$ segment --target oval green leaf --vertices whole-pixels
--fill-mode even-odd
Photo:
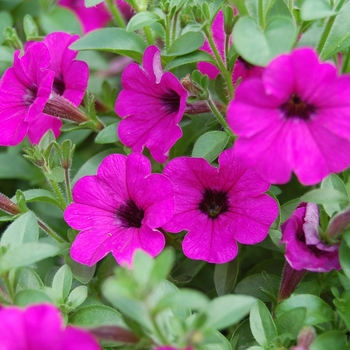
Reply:
[[[167,56],[180,56],[185,55],[194,51],[201,47],[204,43],[204,37],[202,33],[203,32],[199,32],[189,31],[182,35],[174,41],[167,51]]]
[[[160,20],[161,19],[157,14],[150,12],[146,11],[135,14],[128,23],[127,28],[126,27],[127,32],[133,32],[146,26],[148,26]]]

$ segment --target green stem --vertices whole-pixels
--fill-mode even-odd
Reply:
[[[120,28],[126,28],[126,23],[118,8],[113,0],[106,0],[106,4],[109,10],[112,14],[116,22]]]
[[[60,208],[64,211],[67,206],[67,204],[65,199],[62,193],[60,188],[56,182],[46,177],[47,180],[55,193],[60,205]],[[45,165],[44,167],[43,165],[42,169],[44,173],[45,174],[50,173]]]
[[[349,64],[350,58],[350,48],[348,48],[345,58],[343,63],[341,72],[344,73],[348,72],[347,71],[347,68]]]
[[[264,1],[263,0],[259,0],[258,4],[258,8],[259,22],[261,28],[264,29],[265,29],[265,25],[266,26],[264,13],[263,4]]]
[[[288,3],[288,7],[290,12],[292,13],[293,9],[293,0],[289,0]]]
[[[149,46],[150,45],[151,45],[155,43],[155,41],[150,28],[149,26],[145,26],[143,29]]]
[[[336,16],[334,15],[329,18],[322,34],[320,40],[318,44],[317,49],[318,54],[320,54],[322,51],[324,47],[330,32],[335,20]],[[338,4],[335,9],[335,12],[338,12],[341,8],[345,0],[340,0]]]
[[[170,46],[170,27],[171,29],[170,17],[168,13],[166,16],[165,37],[165,42],[166,50],[167,52]]]
[[[48,226],[39,218],[37,217],[38,224],[41,229],[50,236],[58,242],[61,243],[65,243],[66,241],[59,235],[55,232]]]
[[[206,30],[206,34],[209,44],[214,55],[219,68],[225,80],[226,84],[229,94],[229,99],[232,99],[234,93],[234,89],[232,81],[232,76],[228,70],[227,70],[218,50],[215,44],[210,28],[206,27],[205,30]]]
[[[215,116],[222,125],[224,127],[225,131],[230,133],[230,137],[231,136],[233,135],[226,121],[216,106],[213,100],[212,99],[210,95],[209,97],[206,101],[209,107]]]
[[[69,169],[64,168],[65,177],[65,181],[66,191],[67,195],[68,203],[72,203],[73,202],[71,186],[69,170]]]
[[[13,287],[9,280],[8,275],[8,273],[6,273],[3,275],[3,279],[4,281],[9,294],[8,294],[11,299],[12,302],[14,300],[15,292]]]
[[[172,27],[171,38],[171,42],[174,42],[176,37],[177,20],[178,18],[179,12],[176,12],[174,15],[173,19],[172,20]]]

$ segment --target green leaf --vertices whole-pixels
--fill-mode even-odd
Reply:
[[[70,267],[73,275],[75,279],[84,284],[86,284],[90,282],[94,275],[96,269],[96,265],[90,266],[84,265],[77,262],[72,259],[69,254],[65,256],[65,260],[66,264]]]
[[[124,326],[124,323],[121,314],[113,308],[103,305],[90,305],[81,308],[72,314],[72,315],[69,319],[70,323],[81,326],[90,326],[113,325]]]
[[[22,290],[18,292],[15,296],[14,300],[14,304],[23,307],[29,305],[41,303],[53,303],[53,300],[44,292],[40,290],[34,289],[25,289],[27,290]]]
[[[309,348],[311,350],[321,350],[338,349],[342,349],[344,350],[344,348],[347,343],[347,337],[345,333],[337,330],[332,330],[317,336],[317,337],[312,343]]]
[[[208,53],[204,51],[199,50],[186,55],[180,56],[175,58],[169,63],[165,66],[164,70],[166,70],[167,71],[183,65],[191,64],[199,62],[208,62],[214,64],[215,64],[215,61],[213,57]]]
[[[111,52],[130,57],[141,63],[144,50],[146,49],[146,45],[142,38],[136,34],[127,32],[125,29],[119,28],[103,28],[105,29],[96,30],[89,33],[71,45],[69,49],[76,50],[98,50]]]
[[[42,13],[39,18],[40,26],[45,33],[48,34],[52,32],[63,31],[71,33],[76,33],[81,35],[81,27],[79,22],[77,18],[73,12],[65,8],[61,7],[56,7],[49,13]]]
[[[58,167],[54,167],[51,171],[51,173],[45,173],[45,176],[49,179],[55,182],[59,183],[64,181],[65,177],[63,169],[61,167],[57,166]]]
[[[304,325],[306,314],[306,308],[302,307],[297,307],[286,312],[279,317],[275,321],[276,327],[279,335],[286,333],[289,333],[296,339],[301,329]]]
[[[220,333],[220,332],[217,331],[205,336],[203,343],[201,342],[199,346],[198,345],[198,350],[232,350],[230,343],[225,336]]]
[[[330,188],[321,188],[319,189],[315,189],[308,192],[303,195],[300,199],[301,202],[310,202],[318,204],[336,204],[340,203],[345,204],[348,202],[348,195],[337,190]]]
[[[155,264],[155,260],[149,255],[145,252],[141,250],[137,250],[134,255],[133,258],[133,268],[132,272],[135,279],[142,287],[147,285],[149,281],[151,273]]]
[[[60,205],[55,196],[53,193],[47,190],[41,189],[30,189],[32,190],[23,191],[23,193],[25,197],[26,202],[44,202],[56,205],[56,206],[60,207]]]
[[[334,22],[327,37],[326,41],[320,53],[320,58],[322,61],[326,60],[335,54],[350,46],[350,2],[346,2],[342,7],[339,13],[335,18]]]
[[[339,254],[340,264],[342,268],[344,273],[347,277],[349,280],[350,278],[350,248],[345,239],[342,239],[341,244],[340,242]]]
[[[36,216],[32,212],[28,211],[28,212],[22,215],[13,222],[8,227],[3,234],[0,241],[0,245],[5,246],[10,246],[10,248],[14,248],[26,243],[37,242],[39,237],[39,229]]]
[[[306,308],[306,312],[305,325],[315,325],[321,323],[330,321],[334,319],[334,314],[332,308],[324,301],[318,297],[313,295],[305,294],[301,294],[297,295],[293,295],[289,298],[280,303],[275,310],[275,314],[277,318],[281,317],[285,313],[293,309],[300,307]]]
[[[204,43],[204,37],[202,33],[203,32],[199,32],[189,31],[182,35],[174,41],[167,51],[166,55],[169,56],[182,56],[190,53],[196,50],[201,47]]]
[[[297,198],[287,202],[282,205],[281,206],[281,224],[285,222],[293,213],[298,205],[300,204],[301,200]]]
[[[68,306],[72,307],[74,309],[81,305],[85,300],[86,299],[88,294],[87,287],[85,286],[79,286],[74,289],[71,292],[68,297],[67,302]]]
[[[117,129],[119,122],[117,122],[112,124],[111,124],[98,133],[95,139],[95,143],[102,144],[114,143],[120,140],[119,139],[117,132]]]
[[[42,281],[38,275],[33,269],[25,267],[10,271],[15,273],[15,291],[18,292],[22,290],[29,289],[39,289],[43,286],[43,282]]]
[[[0,61],[2,61],[7,62],[12,64],[13,60],[13,50],[8,47],[4,46],[0,46]]]
[[[349,198],[348,194],[347,189],[344,183],[337,175],[333,174],[332,174],[327,177],[321,182],[321,189],[331,189],[336,190],[344,194],[347,198],[348,199],[346,203],[342,203],[342,205],[338,203],[324,204],[323,206],[326,212],[330,217],[335,213],[339,212],[343,209],[348,205],[349,205]]]
[[[262,347],[267,348],[269,343],[271,343],[277,335],[276,327],[269,311],[265,305],[262,301],[258,300],[256,304],[252,308],[250,314],[250,324],[251,330],[253,335],[256,340]]]
[[[305,0],[302,4],[300,10],[301,19],[304,21],[309,21],[317,19],[319,19],[332,16],[338,13],[334,11],[333,11],[330,5],[326,1],[322,0]]]
[[[126,27],[127,32],[133,32],[146,26],[148,26],[160,20],[161,19],[157,14],[152,12],[144,11],[145,12],[140,12],[136,14],[132,17],[128,23],[127,28]]]
[[[167,248],[160,254],[160,255],[156,257],[154,266],[151,272],[151,276],[150,279],[155,282],[153,283],[158,283],[167,278],[167,277],[171,271],[172,268],[175,260],[175,254],[173,249]]]
[[[236,323],[248,314],[256,302],[255,298],[249,296],[237,295],[225,295],[212,300],[209,304],[207,310],[208,320],[206,323],[206,328],[214,328],[219,330],[227,327]]]
[[[292,20],[284,17],[275,17],[268,22],[264,32],[262,32],[255,20],[251,17],[241,17],[236,24],[233,31],[234,41],[233,43],[238,53],[249,63],[260,66],[266,66],[273,58],[282,53],[289,52],[293,47],[297,33],[295,25]]]
[[[84,0],[85,7],[89,8],[97,5],[105,1],[103,0]]]
[[[224,264],[216,264],[214,271],[214,278],[215,288],[218,296],[229,294],[232,290],[236,282],[239,270],[239,266],[238,259],[234,259],[229,262]]]
[[[229,137],[225,132],[221,131],[210,131],[199,137],[193,148],[192,157],[197,157],[204,158],[210,163],[216,159],[223,150],[227,144]]]
[[[73,278],[71,270],[69,266],[67,265],[63,265],[57,272],[54,277],[52,283],[52,287],[58,294],[62,299],[65,299],[68,295],[71,289]]]
[[[60,246],[56,246],[51,244],[38,242],[34,242],[30,243],[25,243],[17,247],[12,248],[7,251],[0,259],[0,275],[8,271],[19,267],[28,266],[33,264],[41,260],[54,256],[60,252]]]
[[[1,11],[0,14],[0,44],[2,44],[4,42],[5,38],[3,32],[4,34],[4,29],[7,27],[12,27],[13,25],[13,21],[10,13],[5,11]],[[3,60],[2,58],[1,60]]]

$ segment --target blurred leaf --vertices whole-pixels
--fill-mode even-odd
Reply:
[[[25,267],[10,271],[14,273],[15,273],[15,291],[18,292],[22,290],[29,289],[39,289],[43,286],[43,282],[42,281],[38,275],[33,269]]]
[[[220,154],[223,150],[227,144],[229,137],[225,132],[221,131],[210,131],[202,135],[201,135],[194,145],[192,153],[192,157],[197,157],[204,158],[210,163],[216,159]]]
[[[293,295],[289,298],[280,303],[275,310],[275,314],[277,318],[281,317],[285,313],[293,309],[300,307],[306,308],[306,312],[305,325],[314,325],[325,322],[333,320],[334,316],[332,308],[324,301],[318,297],[313,295],[305,294],[300,294],[298,295]]]
[[[155,260],[148,254],[144,251],[142,250],[138,250],[134,253],[133,260],[133,268],[132,273],[135,279],[140,286],[146,286],[149,282],[152,271],[155,264]]]
[[[13,26],[13,22],[12,17],[10,13],[5,11],[1,11],[0,14],[0,44],[2,44],[4,42],[5,38],[3,33],[5,28],[7,27],[11,27]],[[3,60],[2,58],[1,60]]]
[[[127,32],[133,32],[146,26],[148,26],[162,19],[155,13],[146,11],[142,12],[136,13],[130,20],[127,25],[127,29],[126,27]]]
[[[85,7],[88,8],[95,6],[105,1],[103,0],[84,0]]]
[[[348,203],[348,195],[337,190],[330,188],[321,188],[319,189],[314,189],[304,194],[300,199],[301,202],[310,202],[318,204],[337,204],[341,203],[345,205]]]
[[[230,343],[225,336],[220,333],[220,332],[216,331],[205,337],[204,341],[199,344],[198,346],[198,350],[232,350]],[[197,350],[197,345],[196,348]]]
[[[201,47],[204,43],[204,37],[202,33],[203,32],[199,32],[189,31],[182,35],[174,41],[167,51],[165,56],[182,56],[190,53],[196,50]]]
[[[301,200],[297,198],[287,202],[282,205],[281,206],[281,224],[285,222],[293,213],[298,205],[300,204]]]
[[[346,239],[342,239],[340,244],[339,253],[339,258],[342,269],[347,278],[350,279],[350,248],[346,241]]]
[[[158,255],[156,259],[155,258],[155,263],[151,273],[151,280],[155,282],[156,283],[158,283],[167,278],[173,266],[175,258],[175,254],[173,249],[167,248],[159,255]]]
[[[344,349],[344,348],[347,343],[347,335],[342,332],[338,330],[332,330],[327,332],[326,332],[316,337],[316,338],[312,343],[309,348],[311,350],[319,350],[340,349]]]
[[[87,298],[88,292],[87,287],[85,286],[79,286],[75,288],[74,288],[69,295],[67,301],[68,306],[73,308],[74,309],[81,305],[85,300]]]
[[[342,205],[338,203],[324,204],[323,206],[327,214],[328,214],[331,218],[334,213],[339,212],[343,209],[348,205],[349,205],[349,198],[348,194],[347,189],[344,183],[337,175],[333,174],[332,174],[327,177],[321,182],[321,189],[331,189],[336,190],[342,193],[348,198],[347,203],[343,202]]]
[[[63,265],[57,272],[54,277],[52,283],[52,287],[58,294],[63,299],[64,299],[68,296],[71,289],[73,278],[71,270],[69,266],[67,265]]]
[[[309,21],[317,19],[319,19],[332,16],[338,13],[334,11],[333,11],[330,5],[326,1],[322,0],[305,0],[302,4],[300,10],[301,19],[304,21]]]
[[[91,281],[94,275],[96,269],[96,265],[90,266],[84,265],[77,262],[72,259],[69,254],[65,256],[65,260],[66,264],[70,267],[73,275],[75,279],[84,284],[86,284]]]
[[[325,43],[320,53],[320,60],[325,61],[336,53],[341,51],[346,48],[350,46],[350,2],[346,2],[341,8],[339,14],[335,17],[334,22],[329,32]]]
[[[62,31],[70,33],[76,33],[80,35],[82,34],[80,24],[77,18],[73,12],[65,8],[61,7],[56,7],[49,13],[42,13],[39,19],[40,26],[45,33],[48,34],[53,32]]]
[[[35,289],[26,289],[18,292],[15,296],[14,300],[14,304],[22,307],[34,304],[43,303],[53,303],[53,300],[43,291]]]
[[[166,65],[164,69],[165,70],[167,71],[183,65],[200,62],[208,62],[214,64],[215,64],[215,61],[213,57],[208,53],[204,51],[199,50],[185,55],[174,58],[171,62]]]
[[[269,311],[265,305],[262,301],[258,300],[256,304],[252,308],[250,314],[250,325],[252,333],[254,337],[257,341],[263,348],[267,348],[268,346],[274,339],[277,335],[277,330],[273,320]]]
[[[2,61],[7,62],[12,64],[13,60],[13,50],[11,48],[4,46],[0,46],[0,61]]]
[[[90,305],[81,308],[73,313],[69,318],[69,322],[75,325],[83,326],[108,325],[113,325],[124,326],[124,323],[121,314],[113,308],[103,305]]]
[[[30,211],[18,217],[15,221],[10,224],[3,234],[0,241],[0,245],[5,246],[9,245],[11,249],[26,243],[37,242],[39,237],[39,229],[37,219],[34,214]]]
[[[234,259],[229,262],[224,264],[216,264],[214,271],[214,278],[215,288],[218,296],[229,294],[232,290],[236,282],[239,270],[239,266],[238,259]]]
[[[89,33],[71,45],[69,49],[76,50],[98,50],[111,52],[130,57],[141,63],[146,45],[142,38],[136,34],[127,32],[125,29],[119,28],[103,28],[105,29],[96,30]]]
[[[119,122],[114,123],[109,125],[98,133],[95,139],[95,143],[102,144],[114,143],[120,140],[119,139],[117,132],[117,129]]]
[[[240,18],[234,27],[233,33],[234,39],[235,37],[233,44],[240,55],[249,63],[260,66],[265,66],[274,58],[280,54],[289,52],[292,49],[297,33],[295,25],[292,20],[284,17],[275,17],[268,22],[265,31],[262,32],[255,20],[251,17],[245,17]]]
[[[225,295],[212,300],[209,304],[207,310],[208,320],[206,323],[206,328],[212,328],[220,330],[236,323],[248,314],[256,302],[255,298],[249,296],[239,295]]]
[[[306,314],[306,309],[303,307],[297,307],[286,312],[279,317],[275,319],[275,322],[278,333],[280,335],[284,333],[289,333],[296,339],[301,329],[304,325]]]

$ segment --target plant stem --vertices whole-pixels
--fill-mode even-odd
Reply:
[[[166,16],[165,37],[165,42],[166,52],[169,49],[171,40],[170,35],[170,27],[171,29],[170,17],[168,13]]]
[[[154,40],[151,30],[149,26],[145,26],[143,29],[147,40],[148,45],[150,45],[154,44],[155,41]]]
[[[349,64],[350,58],[350,48],[348,48],[344,61],[342,65],[342,68],[341,73],[345,73],[347,72],[347,68]]]
[[[259,22],[261,28],[264,29],[265,29],[266,23],[265,24],[265,19],[263,5],[263,0],[259,0],[258,5]]]
[[[73,201],[72,195],[71,184],[70,178],[69,169],[65,168],[64,171],[65,177],[65,181],[66,191],[67,195],[68,203],[72,203]]]
[[[109,10],[112,14],[116,22],[120,28],[126,28],[126,24],[125,21],[118,8],[115,4],[113,0],[106,0],[106,4]]]
[[[65,210],[65,209],[67,205],[66,201],[62,193],[60,188],[56,182],[46,177],[47,180],[55,193],[60,205],[61,210]],[[49,173],[49,172],[46,166],[42,166],[44,167],[41,167],[44,173]]]
[[[216,106],[214,102],[211,97],[210,95],[209,97],[206,101],[209,107],[215,116],[221,124],[225,129],[226,133],[227,132],[229,131],[230,133],[230,136],[232,136],[232,131],[231,133],[230,130],[230,129],[226,121]]]
[[[39,218],[37,217],[38,224],[41,229],[50,236],[58,242],[61,243],[65,243],[66,241],[59,235],[55,232],[48,226]]]

